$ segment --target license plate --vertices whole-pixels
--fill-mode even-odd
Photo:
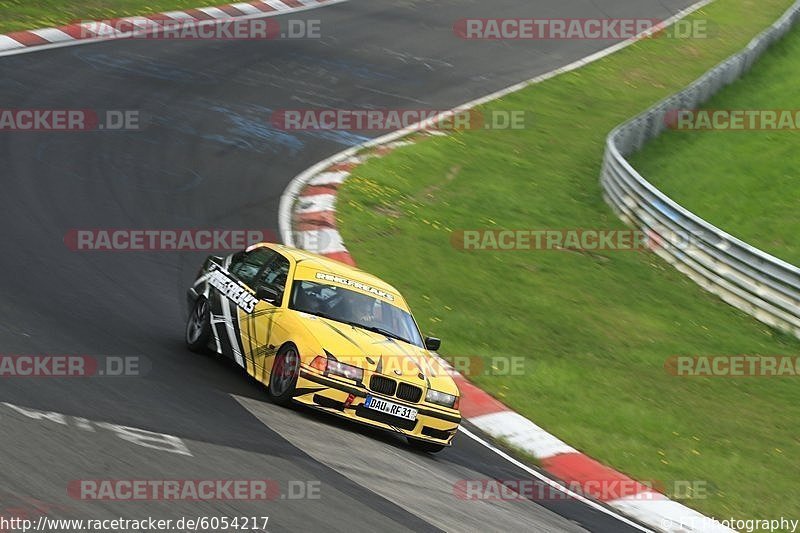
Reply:
[[[364,404],[366,408],[408,420],[416,420],[418,412],[418,410],[379,398],[368,395]]]

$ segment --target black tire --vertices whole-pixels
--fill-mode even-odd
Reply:
[[[444,445],[416,439],[412,438],[407,438],[408,443],[411,448],[424,453],[436,453],[442,451],[446,446]]]
[[[275,357],[270,375],[268,389],[268,394],[271,400],[278,405],[287,406],[290,404],[294,395],[300,367],[300,358],[297,348],[292,344],[286,344],[279,349]]]
[[[206,353],[211,336],[210,305],[207,299],[201,296],[196,300],[194,305],[187,320],[185,336],[185,341],[187,346],[192,352],[199,353]]]

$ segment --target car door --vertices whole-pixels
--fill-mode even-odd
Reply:
[[[210,275],[209,282],[213,289],[209,292],[211,308],[211,326],[218,351],[232,359],[239,365],[251,372],[247,360],[248,354],[244,346],[242,334],[243,324],[247,323],[247,318],[256,312],[258,303],[254,288],[259,274],[267,264],[274,259],[275,252],[267,248],[258,248],[251,251],[234,254],[225,258],[219,271]]]
[[[274,252],[273,256],[266,262],[254,281],[254,289],[259,298],[253,313],[242,316],[242,338],[245,352],[247,356],[248,370],[256,379],[266,382],[266,375],[271,368],[273,358],[278,348],[275,338],[286,338],[275,331],[282,331],[279,318],[283,310],[282,305],[287,287],[287,280],[289,279],[290,261],[278,252]]]

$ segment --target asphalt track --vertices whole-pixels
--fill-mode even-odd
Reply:
[[[266,401],[264,390],[227,363],[191,354],[183,347],[184,291],[204,253],[71,252],[63,237],[72,228],[265,228],[277,233],[278,198],[291,178],[312,164],[365,138],[349,133],[289,133],[268,127],[271,110],[304,107],[445,109],[573,61],[612,43],[596,41],[466,42],[453,35],[453,21],[467,17],[666,17],[689,5],[691,0],[509,0],[475,1],[357,0],[281,18],[321,19],[323,39],[260,41],[115,41],[0,58],[0,108],[140,109],[147,127],[132,133],[0,133],[1,188],[0,199],[0,354],[137,355],[152,365],[146,376],[125,378],[8,378],[0,380],[0,402],[61,415],[40,416],[0,403],[0,516],[38,509],[48,515],[81,518],[268,515],[270,531],[308,530],[589,531],[620,532],[631,528],[577,501],[474,502],[455,498],[452,485],[462,479],[531,477],[464,435],[451,448],[433,457],[412,453],[394,436],[346,425],[307,411],[279,409]],[[280,499],[270,502],[124,502],[75,500],[66,493],[71,479],[276,479],[286,494],[291,480],[319,483],[319,499]],[[180,437],[189,454],[147,447],[102,423],[129,426]]]

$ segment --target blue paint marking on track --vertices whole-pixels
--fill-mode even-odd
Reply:
[[[127,77],[131,74],[168,81],[191,83],[201,83],[206,84],[219,82],[216,78],[204,72],[182,68],[177,64],[154,60],[146,56],[130,53],[117,52],[113,54],[108,54],[89,48],[76,48],[72,53],[78,58],[89,65],[94,69],[100,71],[105,71]]]

